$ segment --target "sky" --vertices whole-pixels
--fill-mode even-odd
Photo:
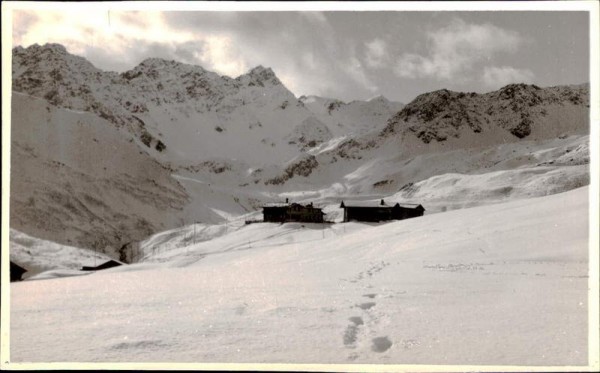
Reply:
[[[94,8],[69,5],[61,9],[28,5],[26,9],[12,10],[13,45],[29,46],[33,44],[60,43],[71,53],[85,57],[99,69],[121,72],[131,69],[147,57],[157,57],[198,65],[223,75],[236,77],[259,65],[271,68],[288,89],[296,95],[316,95],[344,100],[364,100],[383,95],[389,99],[406,103],[423,93],[443,88],[468,92],[489,92],[511,83],[531,83],[543,86],[585,83],[589,81],[589,14],[584,11],[213,11],[123,10],[108,7]]]

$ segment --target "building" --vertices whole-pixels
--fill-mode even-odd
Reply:
[[[321,208],[314,207],[312,203],[307,205],[303,205],[296,203],[289,203],[286,198],[286,203],[276,203],[268,204],[263,206],[263,222],[301,222],[324,223],[324,214]]]
[[[106,269],[122,265],[122,264],[124,264],[114,260],[110,260],[106,262],[94,267],[86,266],[84,266],[80,269],[83,271],[94,271]]]
[[[10,261],[10,280],[11,282],[20,281],[22,280],[22,275],[27,272],[27,270],[12,261]]]
[[[396,203],[392,205],[388,204],[382,199],[378,205],[373,202],[353,202],[347,206],[342,200],[340,207],[344,209],[344,222],[355,221],[360,221],[375,222],[393,220],[401,220],[421,216],[423,215],[425,210],[423,206],[419,204],[414,204]]]

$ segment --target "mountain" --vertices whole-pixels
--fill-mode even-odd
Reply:
[[[497,91],[484,94],[454,92],[445,89],[420,95],[388,121],[386,128],[381,132],[382,136],[399,132],[411,132],[424,143],[427,144],[434,140],[439,142],[446,141],[449,137],[459,138],[463,132],[482,133],[491,132],[499,128],[519,139],[526,138],[535,139],[556,137],[569,131],[584,130],[587,123],[587,108],[589,108],[589,85],[569,87],[551,87],[543,89],[535,85],[517,84],[510,84]]]
[[[505,187],[516,174],[531,183],[544,178],[549,186],[540,191],[541,195],[585,185],[589,179],[589,86],[540,87],[516,83],[485,94],[453,92],[446,90],[425,93],[406,105],[379,96],[367,101],[346,102],[315,96],[295,97],[268,67],[258,66],[235,78],[223,76],[197,66],[150,57],[125,73],[104,72],[57,44],[13,48],[11,190],[11,227],[29,235],[63,244],[101,250],[119,259],[123,246],[159,232],[199,222],[210,225],[257,210],[264,202],[281,200],[286,197],[332,205],[347,197],[363,199],[395,195],[403,199],[430,199],[433,211],[472,204],[449,189],[434,195],[426,192],[447,182],[468,183],[472,175],[489,174],[475,180],[485,185]],[[505,194],[512,199],[528,197],[516,188]],[[491,178],[493,172],[526,169],[530,171],[501,172]]]
[[[366,101],[354,101],[346,103],[336,99],[324,98],[317,96],[301,96],[299,99],[320,121],[327,124],[331,130],[334,136],[341,136],[349,134],[363,134],[367,132],[379,130],[383,129],[389,118],[402,109],[404,105],[402,103],[390,101],[382,95]]]

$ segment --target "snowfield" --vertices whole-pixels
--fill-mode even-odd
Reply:
[[[196,244],[176,237],[178,230],[149,238],[144,244],[151,249],[142,263],[114,268],[86,276],[11,283],[10,357],[12,362],[125,362],[388,364],[569,366],[588,365],[588,186],[555,195],[427,215],[419,218],[383,224],[253,224],[214,229],[204,226]],[[167,249],[161,245],[176,239],[179,246]],[[189,234],[189,228],[179,234]]]

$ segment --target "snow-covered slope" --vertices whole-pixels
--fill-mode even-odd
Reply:
[[[387,155],[384,148],[378,155],[361,151],[360,147],[339,146],[336,152],[324,152],[315,155],[311,162],[304,162],[305,176],[296,174],[288,178],[289,172],[281,172],[279,176],[269,180],[281,180],[283,184],[278,184],[282,196],[302,195],[307,199],[321,200],[326,199],[354,198],[358,199],[387,197],[410,185],[444,174],[480,175],[501,171],[515,171],[515,173],[499,173],[495,180],[504,178],[504,185],[510,185],[512,176],[519,174],[524,169],[530,169],[530,173],[536,173],[541,179],[546,178],[547,188],[562,191],[572,188],[575,184],[582,182],[586,183],[589,178],[589,135],[576,135],[561,139],[522,141],[498,145],[452,149],[414,155],[410,154],[389,152]],[[577,183],[566,178],[547,178],[544,174],[549,173],[576,176]],[[498,184],[493,183],[489,185],[479,184],[475,187],[483,190],[496,188]],[[465,202],[478,203],[476,195],[464,195]],[[540,189],[530,188],[527,193],[541,193]],[[429,200],[425,198],[417,201],[428,205]],[[519,177],[513,181],[519,183]],[[479,203],[486,203],[485,199]]]
[[[157,235],[154,254],[144,263],[114,268],[83,277],[11,283],[11,362],[93,362],[346,363],[476,365],[586,365],[588,361],[588,187],[546,197],[439,213],[387,224],[348,223],[325,226],[310,224],[254,224],[238,227],[214,239],[163,251]]]
[[[75,247],[63,245],[51,241],[38,239],[18,231],[14,229],[10,229],[10,260],[27,269],[27,271],[23,276],[24,279],[31,279],[48,278],[52,275],[57,277],[87,274],[91,272],[80,272],[82,266],[96,266],[113,258],[101,253]],[[43,272],[45,275],[38,275]]]
[[[334,136],[341,136],[349,134],[363,134],[372,131],[379,131],[383,129],[389,119],[403,108],[403,103],[390,101],[383,96],[379,96],[366,101],[362,101],[358,100],[346,103],[336,99],[317,97],[319,96],[301,96],[299,99],[319,120],[328,125]]]

